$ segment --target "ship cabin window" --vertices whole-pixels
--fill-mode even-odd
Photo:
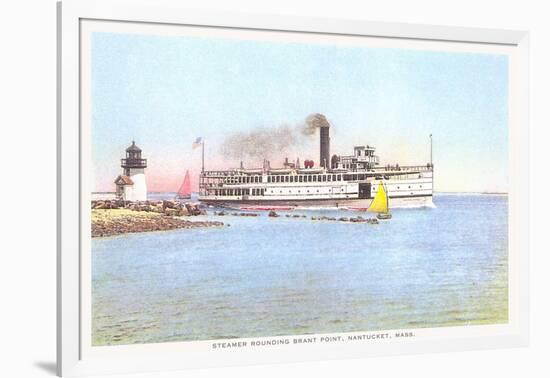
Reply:
[[[299,176],[299,182],[303,182],[303,176]]]
[[[312,182],[312,176],[310,176],[312,175],[308,176],[308,182]]]
[[[329,182],[332,181],[332,175],[328,175],[327,177]]]
[[[313,176],[313,182],[317,182],[317,176],[315,176],[317,175]]]
[[[289,182],[289,176],[285,176],[285,182]]]

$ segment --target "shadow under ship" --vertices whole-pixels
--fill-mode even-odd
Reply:
[[[368,210],[379,188],[384,188],[390,200],[390,208],[432,206],[433,184],[433,164],[407,166],[393,165],[379,166],[379,159],[373,146],[354,146],[353,155],[334,155],[330,158],[330,126],[319,127],[320,139],[320,163],[318,167],[312,160],[305,160],[303,168],[298,159],[290,163],[286,158],[281,168],[272,168],[269,161],[265,160],[261,168],[245,169],[241,163],[240,168],[212,171],[203,171],[200,176],[199,189],[199,201],[210,205],[248,210],[289,210],[295,208],[344,208],[360,210]]]

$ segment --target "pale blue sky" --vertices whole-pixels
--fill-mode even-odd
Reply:
[[[426,163],[429,159],[429,133],[434,135],[434,162],[436,169],[436,191],[507,191],[508,151],[508,58],[504,55],[351,47],[312,44],[105,33],[92,33],[92,131],[95,190],[113,190],[112,180],[120,173],[119,159],[133,138],[142,149],[150,164],[146,172],[151,190],[175,190],[186,168],[196,174],[200,166],[200,152],[191,150],[191,144],[198,135],[206,139],[207,168],[235,167],[239,162],[225,159],[221,152],[222,140],[230,133],[258,128],[300,124],[311,113],[323,113],[331,122],[331,153],[350,154],[354,145],[369,144],[376,146],[382,161],[404,165]],[[275,166],[285,157],[318,160],[318,136],[301,146],[284,152],[274,151],[269,157]]]

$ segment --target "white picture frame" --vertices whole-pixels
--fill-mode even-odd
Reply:
[[[114,0],[107,2],[88,0],[74,0],[58,3],[58,157],[58,187],[57,324],[57,369],[59,376],[75,376],[95,374],[141,372],[193,368],[357,357],[526,346],[528,342],[529,297],[528,244],[528,207],[518,201],[518,195],[528,183],[528,95],[528,83],[529,35],[524,31],[481,29],[426,25],[398,24],[349,20],[308,18],[263,14],[252,15],[234,12],[213,12],[184,9],[177,1],[136,0],[132,1]],[[509,245],[510,251],[509,268],[510,322],[505,325],[485,326],[481,329],[465,330],[461,328],[420,331],[421,335],[413,339],[374,344],[292,346],[260,351],[247,349],[215,351],[211,349],[185,350],[175,344],[168,347],[161,344],[141,345],[119,352],[110,347],[101,353],[83,354],[82,336],[86,329],[82,324],[82,266],[81,255],[83,229],[88,226],[82,213],[82,183],[83,145],[80,131],[82,102],[81,89],[82,81],[81,72],[82,20],[103,20],[144,24],[181,25],[251,30],[264,30],[340,36],[358,36],[419,41],[433,41],[468,44],[509,46],[515,50],[514,110],[511,114],[510,136]]]

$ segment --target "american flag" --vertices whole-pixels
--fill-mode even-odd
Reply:
[[[199,137],[193,142],[192,147],[194,149],[202,145],[203,143],[203,138],[201,137]]]

